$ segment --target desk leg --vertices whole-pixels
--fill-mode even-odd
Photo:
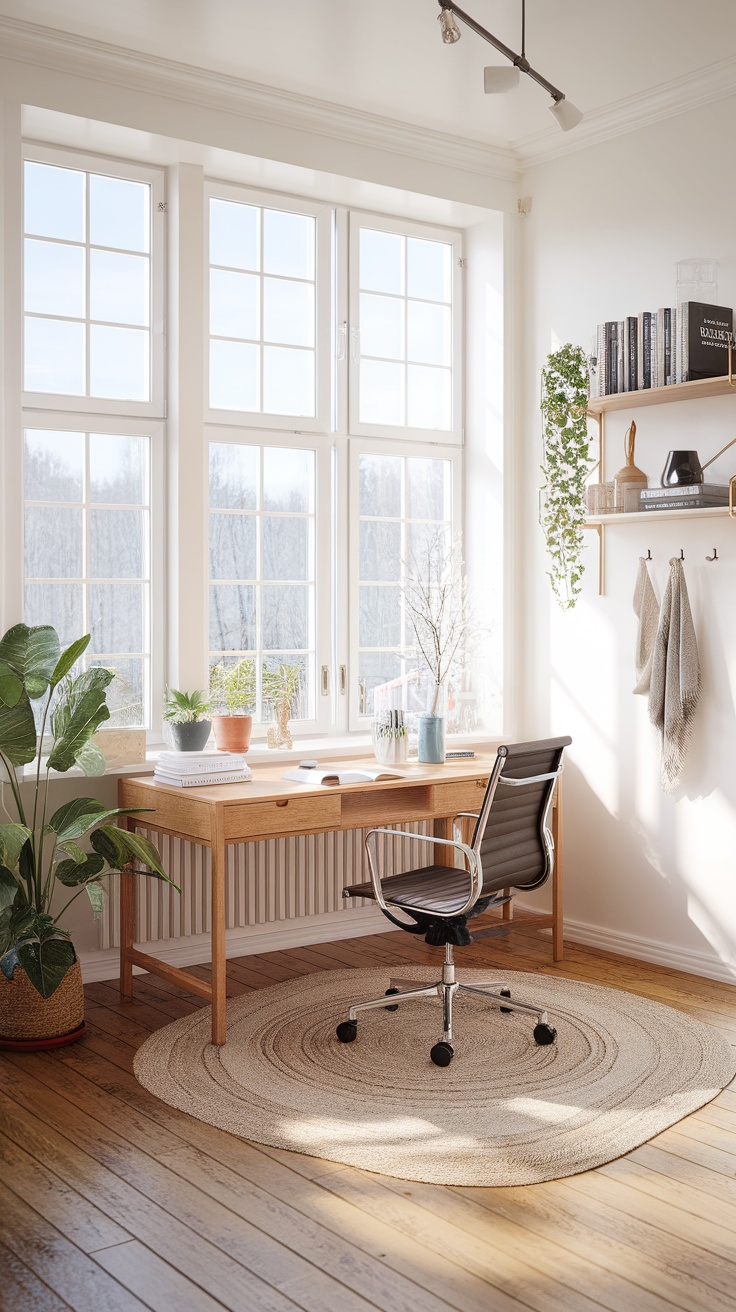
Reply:
[[[226,866],[226,849],[223,826],[224,820],[221,810],[216,808],[211,848],[212,862],[212,914],[211,937],[212,963],[212,1031],[211,1040],[214,1045],[221,1046],[226,1043],[226,967],[225,944],[226,905],[225,892]]]
[[[562,791],[558,781],[556,788],[556,797],[552,813],[551,828],[554,846],[554,864],[552,878],[552,909],[553,923],[552,928],[553,960],[557,962],[563,960],[563,855],[562,832]]]
[[[130,953],[135,941],[137,925],[137,906],[136,901],[138,877],[131,868],[122,870],[120,877],[120,988],[121,1000],[132,1001],[133,974]],[[119,820],[119,827],[124,828],[132,828],[133,821],[123,815]]]

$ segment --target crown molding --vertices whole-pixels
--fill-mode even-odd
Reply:
[[[581,124],[568,134],[561,135],[553,130],[531,135],[514,142],[515,152],[523,169],[588,148],[602,142],[736,94],[736,57],[731,57],[661,85],[649,91],[635,95],[586,114]]]
[[[2,17],[0,21],[0,50],[4,59],[34,64],[57,71],[158,95],[164,94],[212,109],[239,114],[259,121],[467,171],[487,177],[514,182],[520,173],[517,158],[513,149],[480,142],[244,80],[228,74],[214,72],[23,21]]]

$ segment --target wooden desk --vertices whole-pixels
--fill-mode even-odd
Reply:
[[[154,781],[152,776],[119,779],[119,806],[153,810],[139,819],[129,816],[127,824],[173,835],[211,848],[212,859],[211,985],[136,948],[136,874],[121,875],[121,996],[131,1000],[134,964],[212,1002],[212,1042],[218,1046],[226,1042],[226,950],[225,845],[247,841],[426,820],[433,820],[435,836],[452,838],[451,818],[461,811],[478,811],[496,753],[432,766],[411,763],[400,767],[402,780],[331,787],[293,784],[282,780],[288,762],[253,766],[253,782],[241,785],[215,785],[191,789],[171,787]],[[562,863],[559,784],[551,823],[556,855],[552,887],[553,914],[536,918],[538,928],[552,926],[554,960],[562,959]],[[377,765],[372,761],[344,761],[345,768]],[[503,921],[511,921],[511,902],[504,907]]]

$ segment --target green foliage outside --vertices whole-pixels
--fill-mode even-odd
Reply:
[[[220,710],[232,716],[254,712],[256,697],[256,680],[255,661],[251,658],[245,657],[231,665],[226,665],[224,661],[217,662],[210,667],[210,696],[213,704]]]
[[[541,469],[544,475],[541,521],[550,560],[548,576],[561,609],[572,609],[579,597],[584,569],[582,558],[584,543],[583,529],[586,517],[585,484],[591,465],[586,416],[589,392],[587,359],[582,348],[568,343],[549,355],[542,371],[542,390],[541,407],[543,422],[544,462]]]
[[[87,634],[62,652],[56,631],[52,627],[18,624],[0,638],[0,772],[3,778],[0,832],[0,971],[12,982],[16,966],[21,965],[41,997],[49,998],[77,959],[69,934],[58,923],[75,897],[86,892],[97,915],[103,906],[102,878],[134,862],[139,871],[171,883],[152,844],[139,835],[122,830],[109,822],[119,815],[138,814],[134,809],[109,809],[95,799],[80,796],[62,805],[47,819],[50,771],[65,772],[75,765],[89,776],[104,774],[105,759],[91,740],[94,733],[110,717],[105,691],[115,675],[109,670],[95,666],[76,674],[75,667],[91,639]],[[14,769],[34,762],[32,794],[27,810]],[[72,893],[58,914],[50,913],[55,891],[59,883]],[[41,701],[38,732],[32,704]],[[83,850],[79,842],[87,836],[92,852]],[[43,760],[44,740],[50,740],[50,750]]]

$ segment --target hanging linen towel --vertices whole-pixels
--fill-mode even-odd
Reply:
[[[635,657],[637,681],[633,690],[635,694],[646,694],[650,687],[651,668],[659,617],[658,605],[645,558],[640,557],[640,561],[633,601],[634,610],[638,618]]]
[[[684,765],[686,750],[701,689],[701,673],[696,639],[681,559],[676,556],[670,560],[670,572],[662,603],[652,660],[649,699],[649,718],[660,733],[662,746],[662,786],[666,792],[672,792],[678,784]]]

